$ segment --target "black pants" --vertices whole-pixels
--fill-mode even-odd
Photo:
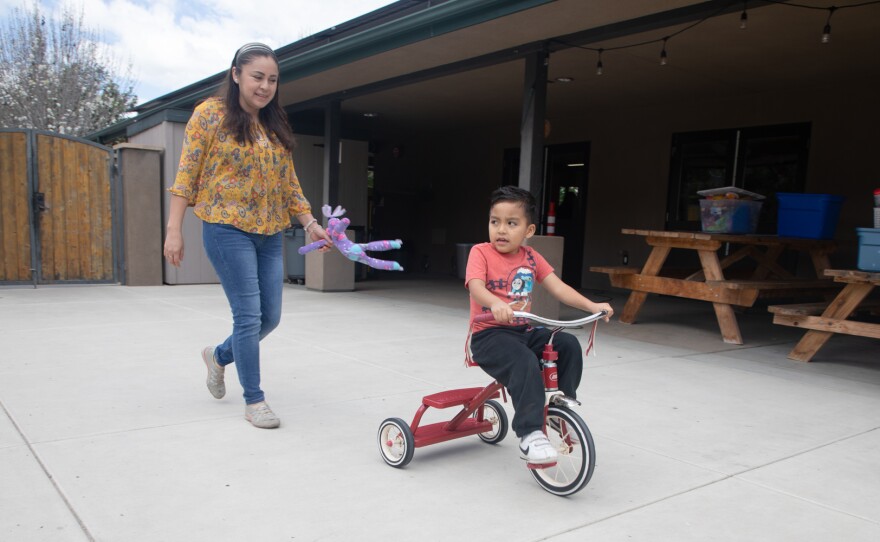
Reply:
[[[539,363],[539,357],[550,336],[550,331],[544,328],[528,328],[524,326],[496,327],[474,334],[471,340],[473,359],[483,370],[506,387],[511,397],[515,413],[511,427],[519,438],[534,431],[541,430],[543,425],[544,386]],[[562,332],[556,334],[553,343],[558,355],[558,386],[565,395],[574,398],[582,376],[583,360],[579,341],[572,335]]]

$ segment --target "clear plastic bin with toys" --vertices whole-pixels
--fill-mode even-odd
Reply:
[[[736,187],[730,186],[699,191],[696,193],[701,196],[700,204],[702,231],[714,233],[749,234],[756,232],[761,209],[765,196]]]

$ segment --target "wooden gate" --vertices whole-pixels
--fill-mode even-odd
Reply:
[[[113,174],[113,150],[88,141],[36,130],[0,130],[0,238],[2,242],[2,260],[0,264],[0,282],[11,283],[32,282],[36,284],[79,282],[97,283],[118,281],[114,213],[117,180]]]

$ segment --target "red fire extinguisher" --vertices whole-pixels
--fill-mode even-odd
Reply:
[[[547,213],[546,236],[554,236],[555,234],[556,217],[555,212],[555,202],[550,201],[549,205],[548,214]]]

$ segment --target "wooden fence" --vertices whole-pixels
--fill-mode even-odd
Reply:
[[[71,282],[112,282],[116,280],[117,272],[114,230],[114,186],[112,149],[86,141],[41,131],[0,131],[0,237],[2,241],[2,261],[0,265],[0,282],[25,282],[44,283]]]

